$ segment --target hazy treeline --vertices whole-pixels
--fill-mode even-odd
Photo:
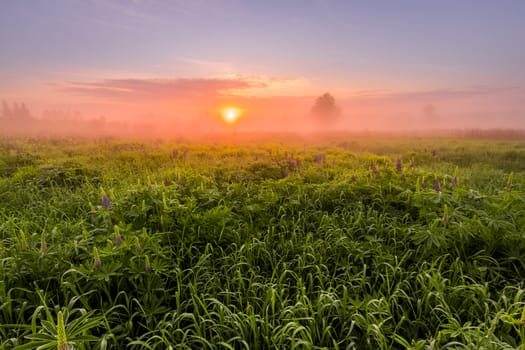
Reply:
[[[497,128],[488,129],[476,128],[452,129],[439,129],[430,127],[417,130],[355,130],[351,128],[328,129],[321,127],[302,132],[298,129],[284,127],[280,130],[252,132],[245,130],[225,129],[217,131],[206,131],[200,128],[202,121],[191,124],[181,121],[161,124],[152,122],[136,123],[113,121],[107,119],[103,116],[89,118],[85,118],[77,111],[55,109],[43,111],[40,118],[36,117],[24,103],[17,102],[9,103],[3,100],[0,112],[0,135],[9,136],[40,136],[44,137],[65,136],[100,137],[110,136],[115,137],[137,137],[141,138],[182,136],[200,139],[210,137],[216,139],[226,135],[228,139],[257,138],[284,134],[312,135],[323,138],[338,136],[350,137],[373,136],[404,136],[474,138],[503,139],[525,139],[525,129]],[[325,105],[321,113],[313,108],[312,115],[324,124],[331,125],[330,119],[337,119],[340,111],[333,100],[329,100],[328,113]],[[320,104],[319,99],[331,97],[328,93],[319,98],[314,107]]]
[[[67,110],[61,110],[57,109],[44,111],[41,118],[35,117],[24,103],[2,101],[2,108],[0,112],[0,134],[14,136],[89,136],[122,135],[126,135],[132,132],[130,126],[126,123],[111,122],[102,116],[88,119],[84,119],[79,112]]]

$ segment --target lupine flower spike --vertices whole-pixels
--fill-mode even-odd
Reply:
[[[439,180],[436,176],[433,186],[434,191],[439,192],[440,190],[440,185]]]
[[[513,185],[513,172],[511,172],[508,177],[506,185],[506,189],[509,190],[511,190]]]
[[[123,241],[122,237],[120,233],[120,229],[118,225],[115,225],[114,228],[114,242],[117,247],[121,245]]]
[[[27,250],[28,246],[28,245],[25,233],[23,230],[20,230],[20,249],[23,250]]]
[[[152,271],[152,267],[150,263],[149,257],[147,254],[145,257],[145,270],[146,272],[150,272]]]
[[[40,251],[40,256],[44,256],[47,250],[47,244],[45,239],[45,235],[43,232],[41,236]]]
[[[106,193],[103,193],[102,196],[102,208],[107,209],[112,209],[112,205],[110,200]]]
[[[447,205],[444,205],[444,212],[443,217],[443,221],[446,225],[449,221],[449,219],[448,206]]]
[[[57,317],[57,350],[69,350],[64,322],[62,311],[59,311]]]
[[[93,254],[94,264],[94,268],[98,270],[99,269],[101,268],[102,264],[99,254],[98,249],[95,247],[93,247]]]
[[[142,248],[138,237],[137,236],[133,237],[135,238],[135,250],[138,254],[139,253],[142,251]]]

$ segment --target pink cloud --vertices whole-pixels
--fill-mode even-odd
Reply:
[[[63,92],[85,96],[110,100],[121,101],[137,100],[144,99],[148,101],[155,100],[171,100],[201,98],[209,98],[227,94],[231,90],[239,90],[257,88],[263,88],[267,86],[266,82],[259,80],[240,78],[216,78],[178,78],[174,79],[106,79],[98,81],[88,82],[66,82],[59,85],[59,90]]]

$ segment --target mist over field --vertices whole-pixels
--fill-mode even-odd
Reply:
[[[224,105],[247,106],[241,117],[232,124],[225,123],[218,108],[198,111],[188,107],[187,111],[179,112],[161,111],[154,112],[148,111],[152,104],[141,104],[140,108],[130,108],[125,104],[114,107],[107,106],[99,113],[67,109],[63,110],[59,109],[36,112],[24,103],[3,101],[3,105],[0,111],[0,134],[6,135],[47,136],[89,136],[142,137],[140,138],[181,136],[192,137],[220,134],[229,135],[244,133],[288,133],[305,134],[335,132],[360,133],[367,132],[377,133],[434,134],[456,134],[470,130],[513,130],[518,133],[523,130],[523,113],[518,110],[503,112],[496,111],[490,112],[491,108],[486,100],[470,106],[477,106],[479,112],[468,112],[466,107],[459,102],[435,104],[423,104],[420,97],[405,97],[403,102],[392,101],[392,97],[373,97],[369,100],[361,98],[348,102],[334,99],[334,105],[338,112],[337,115],[331,115],[330,110],[313,112],[317,96],[316,97],[277,98],[242,100]],[[482,104],[487,111],[479,111]]]
[[[55,4],[37,0],[30,6],[22,2],[10,2],[0,11],[0,43],[3,51],[0,60],[0,134],[76,135],[81,134],[151,136],[220,134],[251,132],[305,133],[330,131],[349,132],[416,132],[438,130],[501,129],[523,129],[525,121],[525,48],[516,44],[525,34],[525,25],[520,15],[525,9],[523,3],[514,0],[504,4],[469,0],[459,3],[448,0],[421,3],[412,0],[396,5],[384,0],[360,2],[306,0],[305,5],[293,0],[287,4],[205,0],[168,2],[139,0],[128,3],[96,0]],[[313,116],[316,99],[327,93],[332,96],[338,113]],[[225,122],[221,111],[232,107],[243,111],[234,122]]]
[[[0,349],[12,350],[293,349],[344,350],[525,349],[525,0],[486,1],[472,0],[167,0],[3,0],[0,9]]]

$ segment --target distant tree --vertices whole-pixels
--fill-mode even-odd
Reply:
[[[334,121],[336,118],[340,116],[341,112],[340,108],[336,105],[335,98],[331,94],[327,92],[320,96],[316,99],[314,105],[311,110],[312,114],[317,117],[324,122]]]
[[[19,108],[17,117],[21,120],[26,120],[33,119],[29,110],[26,106],[25,103],[22,103]]]
[[[4,118],[7,118],[11,117],[12,113],[11,109],[6,101],[2,101],[2,115],[0,115]]]
[[[31,113],[25,104],[26,103],[20,103],[14,102],[11,108],[8,102],[2,100],[2,111],[0,115],[3,119],[6,119],[14,121],[30,121],[34,119]]]

